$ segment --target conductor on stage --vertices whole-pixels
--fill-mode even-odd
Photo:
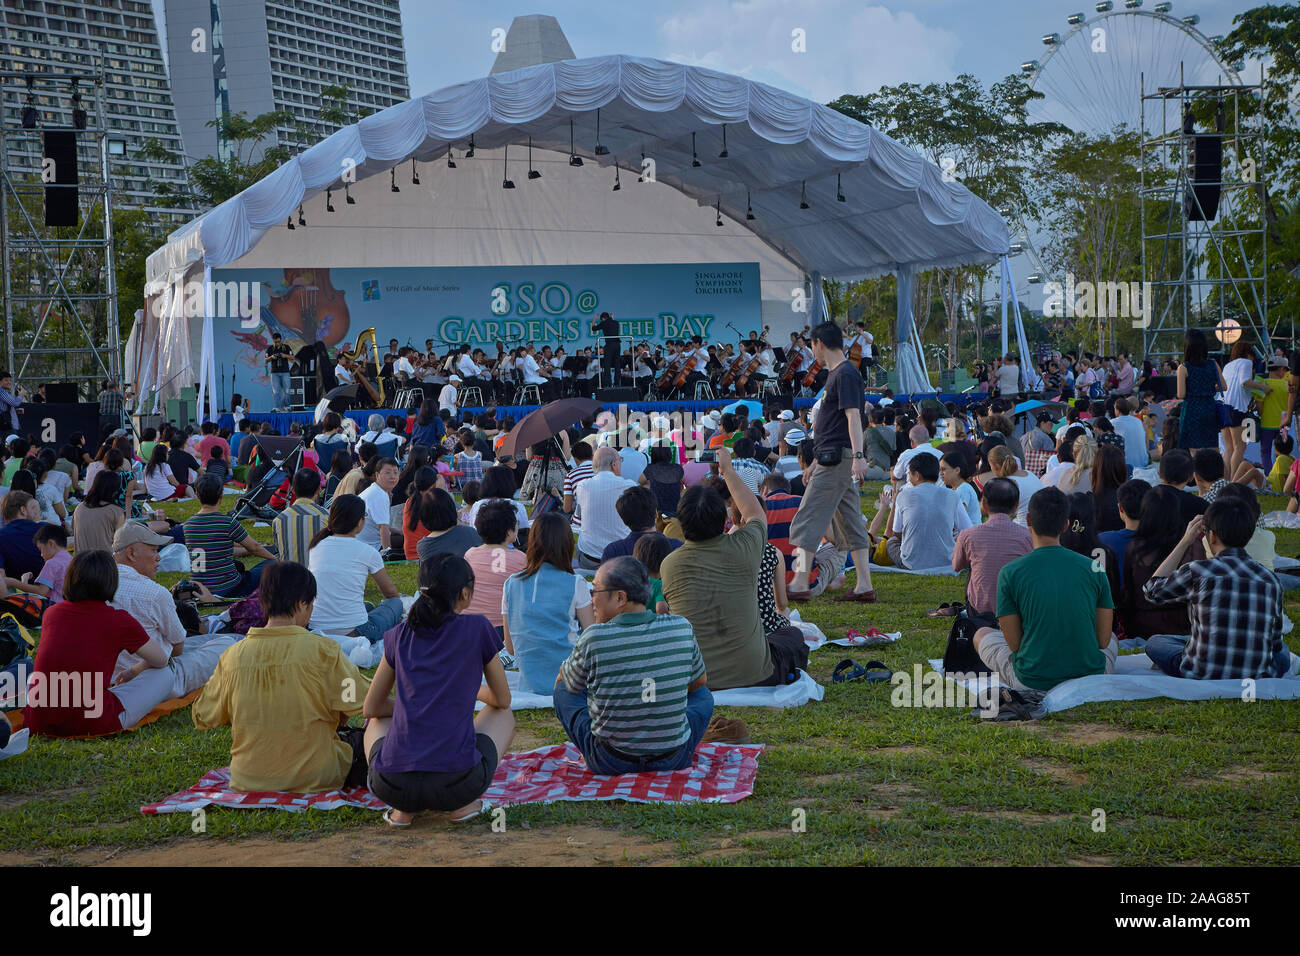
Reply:
[[[604,347],[601,364],[604,387],[611,387],[617,384],[617,365],[621,350],[618,324],[609,312],[602,312],[598,320],[592,325],[592,333],[604,335]]]

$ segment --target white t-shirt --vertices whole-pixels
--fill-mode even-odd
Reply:
[[[907,482],[909,472],[908,465],[912,458],[919,454],[930,454],[937,458],[941,459],[943,453],[927,442],[919,446],[904,451],[899,457],[893,469],[893,475],[902,481]]]
[[[1014,475],[1009,478],[1019,487],[1020,497],[1014,522],[1023,526],[1027,526],[1027,512],[1030,498],[1038,491],[1045,487],[1044,483],[1036,476],[1027,473],[1023,475]]]
[[[364,593],[368,577],[383,568],[383,560],[376,549],[355,537],[330,535],[309,551],[309,567],[317,582],[317,594],[310,623],[310,630],[345,634],[366,623],[368,616],[364,601]]]
[[[156,500],[166,499],[174,493],[174,489],[168,480],[172,473],[171,469],[165,462],[153,469],[152,475],[146,467],[144,478],[145,487],[149,496]]]
[[[366,515],[365,526],[355,539],[374,549],[382,548],[382,541],[378,525],[390,523],[390,496],[378,483],[372,482],[359,496],[366,505]]]
[[[964,508],[968,515],[973,526],[982,523],[979,499],[974,487],[968,481],[964,481],[954,490],[958,497],[960,505]]]
[[[449,383],[444,385],[439,394],[439,407],[449,409],[454,413],[457,409],[457,391],[455,385]]]
[[[335,370],[336,379],[341,383],[353,383],[353,374],[341,364],[337,364]]]
[[[1248,409],[1251,396],[1244,387],[1244,383],[1253,379],[1253,365],[1249,358],[1240,358],[1228,362],[1222,369],[1222,374],[1226,389],[1224,393],[1224,401],[1237,411],[1244,412]]]
[[[519,529],[529,528],[531,524],[527,511],[522,502],[513,499],[510,503],[515,507]],[[486,501],[501,500],[506,499],[481,499],[472,505],[464,523],[471,526],[475,524],[480,508]]]

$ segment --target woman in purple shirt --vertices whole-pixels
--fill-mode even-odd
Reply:
[[[384,652],[364,703],[365,747],[369,764],[368,789],[392,808],[383,815],[390,826],[409,826],[416,812],[432,809],[456,821],[471,819],[481,811],[480,797],[490,784],[500,757],[512,741],[515,725],[504,667],[498,655],[503,646],[497,631],[484,616],[463,614],[473,598],[474,578],[469,564],[459,555],[443,553],[421,562],[418,595],[405,620],[384,634]],[[476,717],[470,718],[476,699],[487,705]],[[397,686],[396,699],[388,695]]]

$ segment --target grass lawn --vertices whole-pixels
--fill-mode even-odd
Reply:
[[[786,712],[754,707],[722,710],[747,722],[755,741],[766,744],[753,797],[733,805],[672,806],[592,802],[509,808],[504,832],[493,832],[486,818],[464,826],[421,820],[408,831],[391,831],[376,813],[349,809],[327,812],[209,810],[202,833],[188,814],[145,817],[138,808],[196,781],[205,771],[229,763],[229,731],[196,732],[187,708],[129,735],[95,741],[34,740],[25,756],[0,762],[0,862],[484,863],[909,864],[1050,864],[1207,865],[1300,862],[1300,711],[1294,702],[1159,700],[1088,705],[1032,723],[984,724],[967,710],[891,708],[889,684],[832,685],[829,672],[842,657],[883,659],[896,672],[941,655],[950,621],[926,619],[924,610],[963,597],[963,579],[881,574],[876,578],[881,604],[845,610],[822,596],[803,612],[831,636],[871,625],[905,634],[897,645],[857,650],[830,647],[814,653],[809,670],[827,687],[825,700]],[[565,739],[552,713],[523,711],[514,750]],[[415,590],[415,565],[392,565],[388,570],[404,594]],[[1300,532],[1278,531],[1278,554],[1300,555]],[[194,511],[191,505],[166,505],[174,518]],[[1287,614],[1297,620],[1299,597],[1287,600]],[[1276,510],[1284,499],[1266,496],[1265,510]],[[1095,830],[1096,810],[1105,811],[1104,831]],[[879,485],[863,494],[869,512]],[[181,575],[160,575],[168,586]]]

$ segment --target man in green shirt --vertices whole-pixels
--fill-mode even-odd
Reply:
[[[717,448],[718,470],[745,522],[731,534],[724,533],[729,509],[719,492],[707,483],[696,484],[682,493],[677,514],[686,542],[662,560],[661,575],[664,597],[671,613],[686,618],[692,625],[713,689],[758,686],[778,686],[794,682],[808,661],[808,650],[800,629],[788,625],[765,635],[757,598],[758,577],[767,537],[766,509],[732,466],[730,448]]]
[[[1001,629],[981,628],[972,641],[980,657],[1005,686],[1017,690],[1047,690],[1075,677],[1114,672],[1119,647],[1112,636],[1113,602],[1104,564],[1099,568],[1093,560],[1060,546],[1060,537],[1069,521],[1070,507],[1066,494],[1050,486],[1035,493],[1030,500],[1027,518],[1033,545],[1032,552],[1007,564],[998,575],[996,611]]]

